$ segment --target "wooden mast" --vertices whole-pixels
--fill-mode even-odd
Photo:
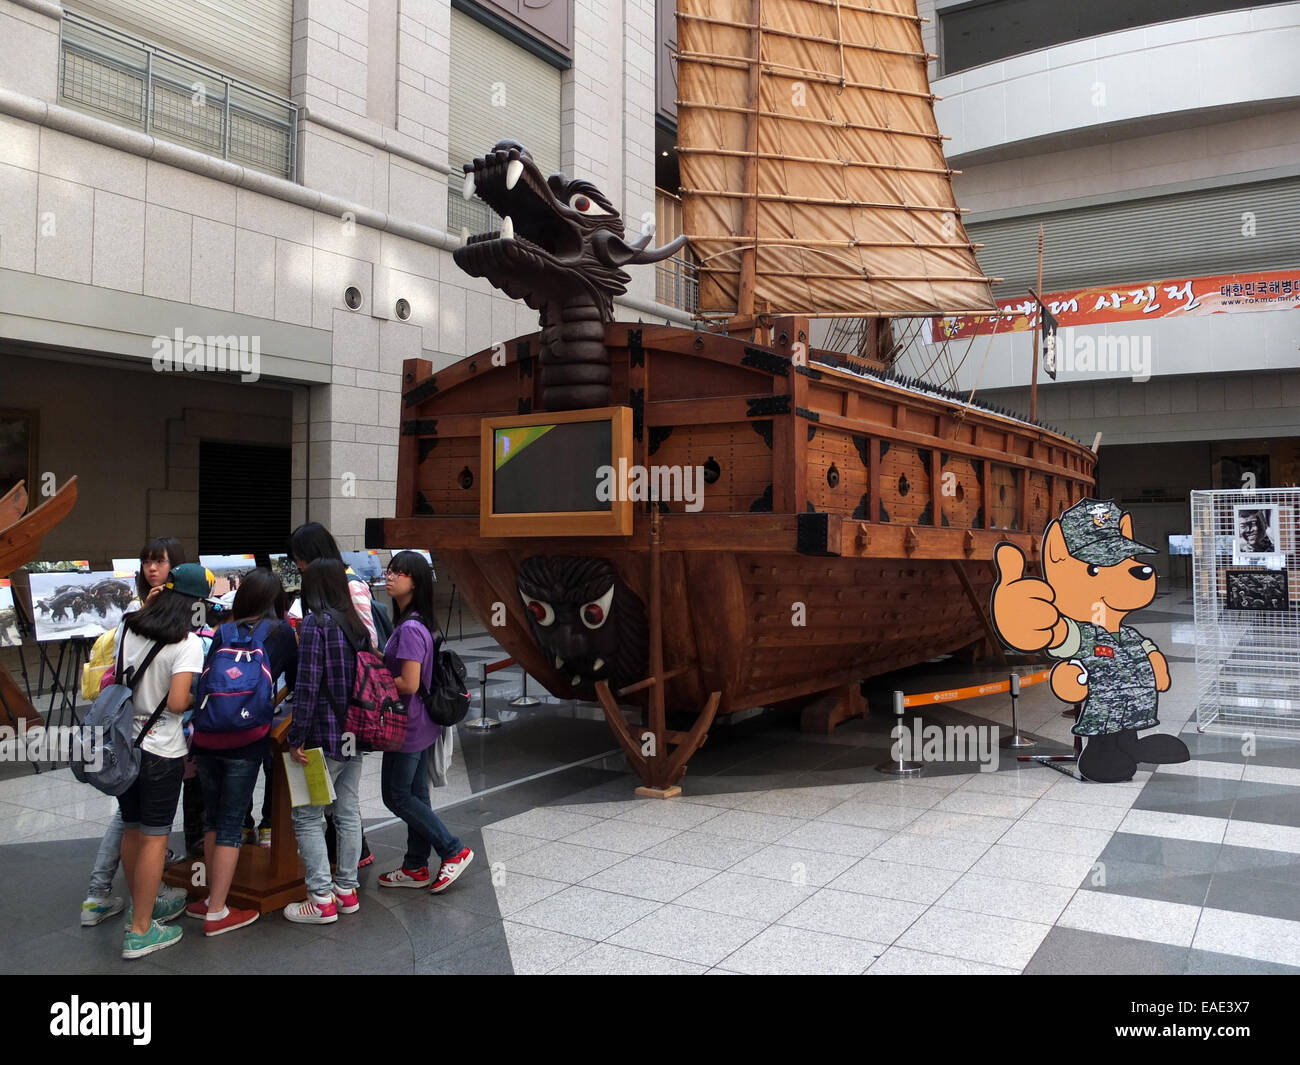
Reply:
[[[1033,348],[1029,419],[1031,423],[1036,422],[1037,394],[1037,385],[1039,362],[1039,346],[1040,314],[1036,309],[1032,344]],[[1039,301],[1039,294],[1042,290],[1042,281],[1044,242],[1044,231],[1041,223],[1038,233],[1037,287],[1032,293],[1035,301]]]
[[[749,99],[752,109],[747,130],[744,187],[745,198],[742,217],[741,234],[748,242],[742,249],[741,255],[737,309],[736,316],[728,326],[728,333],[735,335],[750,334],[755,326],[755,300],[758,223],[759,124],[761,107],[761,18],[762,0],[751,0],[751,12],[753,51],[753,63],[749,72]]]

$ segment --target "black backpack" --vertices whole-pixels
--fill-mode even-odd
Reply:
[[[440,649],[435,650],[433,665],[433,692],[427,691],[421,686],[420,693],[432,721],[442,727],[455,726],[467,716],[471,700],[469,691],[467,668],[458,654],[446,648],[440,639]]]

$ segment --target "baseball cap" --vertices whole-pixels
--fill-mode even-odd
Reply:
[[[1088,498],[1078,502],[1061,514],[1059,521],[1068,551],[1072,557],[1090,564],[1109,566],[1117,564],[1138,554],[1155,554],[1156,549],[1126,537],[1119,528],[1123,513],[1114,500],[1103,501]]]
[[[187,563],[175,567],[171,571],[164,587],[197,599],[209,597],[215,582],[214,575],[201,564]]]

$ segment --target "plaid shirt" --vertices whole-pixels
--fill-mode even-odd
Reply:
[[[340,627],[327,615],[309,614],[301,625],[293,717],[287,736],[288,746],[306,748],[321,747],[326,756],[337,761],[347,760],[341,752],[341,731],[355,676],[355,655]]]

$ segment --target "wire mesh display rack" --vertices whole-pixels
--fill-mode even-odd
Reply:
[[[1192,492],[1193,574],[1198,695],[1197,724],[1201,731],[1244,733],[1300,739],[1300,542],[1300,489],[1229,490]]]
[[[74,13],[65,12],[61,27],[59,94],[62,102],[122,125],[289,180],[296,180],[297,105]]]

